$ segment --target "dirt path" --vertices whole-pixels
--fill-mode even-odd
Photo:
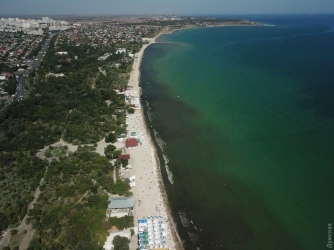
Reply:
[[[35,231],[32,227],[31,224],[26,224],[26,219],[28,218],[28,214],[26,214],[21,224],[17,227],[18,233],[23,233],[24,230],[28,231],[26,232],[28,233],[24,234],[19,246],[19,250],[23,250],[27,249]],[[28,213],[29,209],[33,209],[41,192],[39,188],[44,181],[44,177],[47,172],[48,168],[47,166],[43,176],[43,177],[40,181],[39,185],[36,190],[35,192],[33,201],[29,204],[27,211]]]
[[[0,249],[4,249],[2,248],[5,247],[9,245],[11,238],[10,230],[6,230],[1,236],[2,236],[2,239],[0,241]]]
[[[18,231],[18,233],[22,233],[23,237],[20,243],[19,248],[20,250],[24,250],[27,249],[32,238],[35,230],[33,229],[32,228],[31,224],[26,224],[26,219],[28,218],[28,214],[27,214],[26,214],[23,219],[20,225],[16,228]],[[30,209],[34,208],[34,206],[41,192],[39,187],[44,181],[44,177],[48,169],[48,167],[47,166],[43,176],[43,177],[40,181],[39,185],[35,191],[33,201],[28,205],[27,212],[28,213],[29,209]],[[3,235],[3,237],[0,242],[0,249],[9,245],[11,238],[10,230],[7,230]],[[25,229],[28,233],[24,234],[23,233]]]
[[[113,172],[113,178],[115,184],[117,181],[116,173],[116,169],[114,169]]]
[[[80,203],[84,197],[85,198],[88,194],[88,191],[86,191],[80,198],[77,202],[76,204]]]

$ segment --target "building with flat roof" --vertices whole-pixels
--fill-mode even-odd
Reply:
[[[134,204],[134,198],[132,197],[112,197],[108,199],[109,205],[108,205],[106,214],[108,218],[113,217],[118,217],[118,218],[131,215],[131,211],[133,210]]]

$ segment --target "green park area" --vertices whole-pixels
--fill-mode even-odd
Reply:
[[[51,158],[58,158],[66,156],[68,152],[68,147],[66,146],[62,146],[56,147],[48,146],[50,147],[46,150],[45,155],[46,157]]]

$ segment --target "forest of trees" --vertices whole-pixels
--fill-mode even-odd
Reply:
[[[14,102],[0,112],[0,187],[2,191],[0,201],[0,230],[17,225],[27,211],[27,205],[32,201],[34,192],[44,174],[44,182],[40,188],[42,192],[34,209],[30,210],[28,220],[36,231],[28,249],[101,249],[108,232],[103,226],[107,204],[107,192],[124,196],[129,193],[130,188],[128,180],[118,180],[114,182],[112,173],[114,167],[107,158],[95,153],[95,147],[79,147],[75,153],[51,161],[41,160],[35,156],[38,150],[57,141],[61,138],[65,141],[76,145],[87,144],[93,145],[104,138],[111,142],[117,141],[117,136],[126,132],[125,112],[118,112],[117,108],[127,108],[123,95],[119,95],[112,89],[122,89],[126,87],[129,70],[131,69],[131,63],[122,62],[122,68],[111,67],[112,62],[122,61],[122,55],[113,55],[105,61],[98,61],[97,58],[107,52],[106,48],[93,49],[89,45],[71,46],[65,42],[57,47],[53,46],[57,36],[53,36],[49,49],[39,69],[35,72],[31,72],[28,77],[30,92],[29,98],[19,102]],[[66,77],[47,77],[48,72],[57,73],[64,73]],[[117,156],[120,152],[110,146],[106,152]],[[56,51],[69,51],[68,55],[56,55]],[[98,66],[108,71],[106,76],[100,73]],[[109,106],[106,101],[111,101]]]
[[[108,233],[102,226],[106,211],[108,195],[102,190],[118,192],[108,185],[113,184],[113,180],[110,174],[113,169],[112,164],[104,157],[81,146],[81,148],[71,156],[61,161],[52,161],[45,176],[45,183],[43,186],[43,191],[34,209],[29,211],[30,221],[36,230],[36,236],[46,249],[59,249],[71,247],[72,249],[76,249],[89,242],[92,249],[98,249],[98,242],[103,242]],[[131,187],[127,186],[128,190]]]

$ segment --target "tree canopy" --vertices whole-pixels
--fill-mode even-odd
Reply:
[[[129,250],[129,246],[130,240],[128,238],[119,236],[117,236],[119,235],[115,236],[113,240],[114,250]]]

